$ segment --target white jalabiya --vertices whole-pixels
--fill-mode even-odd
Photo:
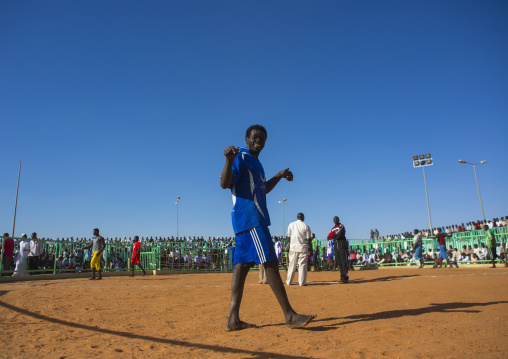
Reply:
[[[17,256],[16,254],[15,263],[15,270],[13,276],[27,275],[30,274],[26,272],[22,272],[27,270],[26,265],[28,255],[30,252],[30,243],[28,240],[24,240],[19,243],[19,250]]]

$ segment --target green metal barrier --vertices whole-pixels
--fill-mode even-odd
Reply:
[[[141,262],[145,270],[204,271],[233,271],[233,255],[234,247],[224,242],[141,242]],[[54,274],[90,271],[90,262],[93,254],[91,250],[82,250],[91,242],[76,242],[45,240],[37,239],[42,245],[42,254],[38,260],[37,269],[18,271],[23,274]],[[132,243],[107,243],[101,259],[103,272],[131,270]],[[361,254],[380,251],[383,255],[387,249],[390,253],[399,253],[402,249],[407,250],[412,248],[412,239],[378,242],[372,242],[371,240],[353,239],[350,243],[350,250],[357,249]],[[475,231],[454,233],[452,238],[447,239],[448,245],[460,250],[464,247],[484,244],[488,247],[483,229]],[[320,240],[318,247],[318,264],[320,268],[325,268],[327,264],[327,258],[326,254],[327,240]],[[505,243],[508,239],[508,227],[493,228],[497,242]],[[438,249],[436,239],[423,238],[423,246],[425,251]],[[0,275],[13,275],[15,268],[4,269],[3,249],[0,261]],[[15,237],[14,253],[19,249],[19,242],[24,239]],[[288,260],[288,253],[283,251],[283,266],[287,266]],[[380,264],[383,265],[408,265],[407,261],[393,264]],[[5,237],[1,237],[2,248],[4,248]],[[489,263],[489,261],[475,261],[474,263]],[[283,249],[287,245],[283,239]]]

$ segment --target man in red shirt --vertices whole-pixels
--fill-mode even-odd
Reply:
[[[2,249],[2,257],[3,255],[2,262],[2,270],[6,271],[10,271],[13,264],[14,242],[13,238],[9,238],[8,239],[9,235],[8,233],[4,233],[4,237],[3,242],[4,243],[0,242],[0,249]],[[9,274],[7,275],[11,275],[13,274]]]
[[[439,256],[437,259],[436,263],[433,267],[433,268],[437,268],[437,267],[441,268],[443,259],[446,259],[448,264],[451,268],[451,265],[450,260],[446,252],[446,238],[448,237],[452,237],[452,235],[451,234],[447,234],[442,232],[441,228],[437,228],[438,234],[433,238],[436,238],[438,242],[439,248]],[[446,269],[446,264],[445,267]]]
[[[133,242],[134,242],[132,255],[131,262],[131,275],[129,276],[133,277],[134,275],[134,266],[137,265],[140,267],[143,272],[143,277],[146,273],[141,264],[140,256],[141,250],[141,245],[139,241],[139,236],[135,236]]]

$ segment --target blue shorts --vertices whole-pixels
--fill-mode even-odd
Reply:
[[[448,259],[448,256],[446,252],[446,248],[445,245],[439,245],[439,258],[444,259]]]
[[[246,263],[253,263],[260,264],[272,261],[277,259],[275,250],[271,235],[267,226],[259,226],[236,234],[235,241],[235,250],[233,258],[233,264]]]
[[[415,252],[415,258],[418,259],[423,260],[424,258],[423,259],[422,249],[422,245],[418,245],[417,247],[416,245]]]

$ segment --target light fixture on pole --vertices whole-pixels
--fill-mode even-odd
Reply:
[[[432,226],[430,208],[427,188],[425,172],[425,166],[433,165],[433,161],[429,152],[428,154],[420,155],[413,156],[413,166],[414,168],[421,167],[423,171],[424,180],[426,197],[427,201],[428,213],[429,217],[429,221],[431,236],[434,235]]]
[[[177,209],[177,240],[179,237],[179,218],[178,207],[180,199],[180,196],[177,196],[177,200],[175,204]]]
[[[464,164],[468,164],[473,166],[475,176],[480,202],[482,213],[484,224],[485,222],[485,218],[480,191],[477,176],[475,166],[478,164],[484,164],[488,162],[487,160],[482,161],[478,163],[470,163],[466,161],[460,160],[459,159],[459,163]]]
[[[282,225],[283,229],[282,233],[282,237],[285,237],[285,232],[284,215],[284,202],[288,201],[287,200],[285,197],[282,201],[279,201],[277,202],[282,204]]]

